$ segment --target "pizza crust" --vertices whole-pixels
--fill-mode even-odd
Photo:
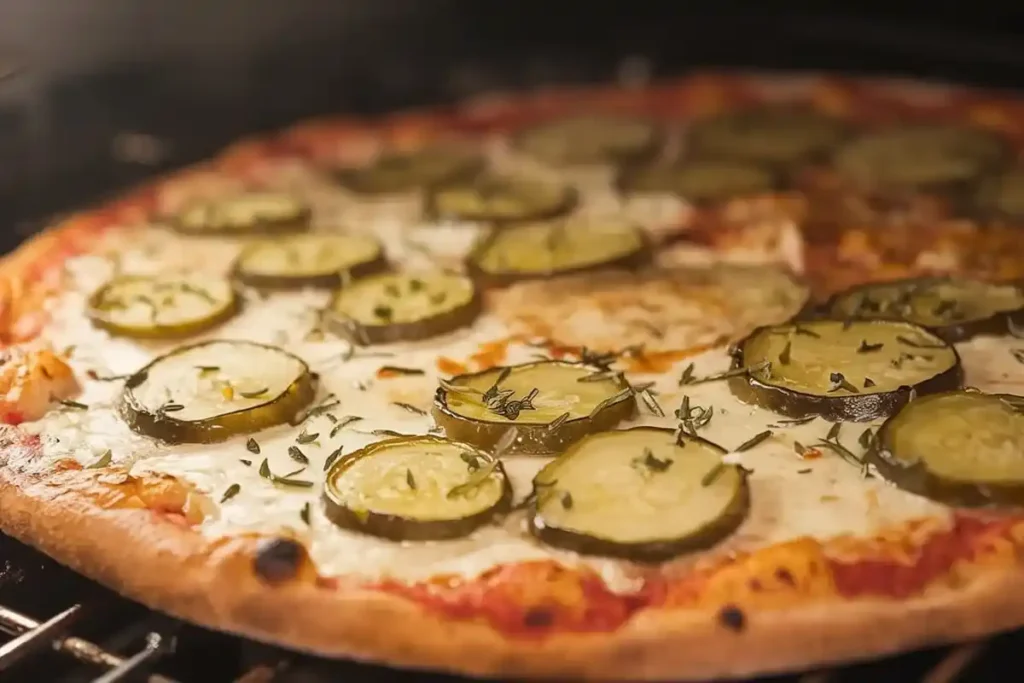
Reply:
[[[343,585],[336,588],[318,585],[311,571],[300,572],[300,579],[273,586],[261,581],[251,569],[255,537],[211,541],[146,509],[102,509],[82,490],[60,490],[23,466],[28,449],[8,445],[0,473],[0,530],[33,545],[60,562],[148,606],[202,625],[323,656],[349,658],[401,667],[434,669],[469,675],[501,677],[536,676],[594,680],[693,680],[772,673],[870,657],[983,636],[1024,624],[1024,573],[1018,568],[980,573],[963,586],[935,587],[908,600],[829,600],[783,609],[746,611],[742,630],[725,627],[715,611],[647,608],[614,632],[563,633],[537,638],[511,638],[482,623],[445,618],[396,595]]]

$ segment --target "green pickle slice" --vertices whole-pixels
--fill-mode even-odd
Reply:
[[[882,476],[903,489],[951,505],[1024,505],[1024,396],[996,395],[973,391],[953,391],[920,398],[908,404],[883,424],[865,458]]]
[[[254,191],[231,196],[198,202],[188,205],[170,219],[170,225],[179,232],[195,236],[239,236],[251,234],[276,234],[300,232],[310,228],[311,209],[299,198],[285,192]]]
[[[611,428],[634,415],[636,408],[631,387],[621,376],[589,365],[559,361],[539,361],[456,376],[442,383],[435,396],[433,416],[449,437],[485,449],[493,447],[512,426],[519,432],[512,453],[548,454],[557,452],[591,432]]]
[[[306,287],[335,288],[354,278],[362,277],[388,268],[383,248],[376,239],[366,235],[304,234],[289,237],[254,241],[243,249],[234,264],[232,271],[237,280],[249,286],[266,289],[296,289]]]
[[[811,158],[820,157],[838,145],[848,134],[848,124],[838,119],[812,110],[780,107],[760,107],[720,114],[695,121],[690,127],[688,138],[688,152],[691,157],[739,160],[762,163],[775,167],[787,167]]]
[[[778,189],[781,185],[779,177],[771,168],[755,163],[739,160],[694,159],[686,162],[640,167],[627,170],[620,176],[619,187],[627,193],[671,193],[698,205],[704,205],[722,202],[738,197],[766,193]]]
[[[915,396],[958,388],[962,382],[960,359],[953,346],[924,328],[906,322],[813,320],[759,328],[734,347],[734,367],[748,369],[730,378],[730,389],[739,399],[791,417],[818,415],[832,421],[864,421],[889,416]]]
[[[428,216],[436,219],[478,222],[509,223],[552,218],[569,212],[576,205],[578,198],[576,191],[566,184],[538,179],[507,175],[484,174],[472,179],[451,183],[435,188],[427,193],[425,210]]]
[[[749,512],[749,492],[745,474],[739,466],[723,463],[724,449],[704,439],[688,435],[678,438],[672,430],[648,427],[639,427],[625,430],[596,433],[583,438],[542,469],[534,479],[534,501],[529,520],[530,531],[545,543],[586,554],[606,555],[640,561],[664,561],[682,553],[711,547],[734,531]]]
[[[512,145],[520,151],[554,167],[597,165],[608,163],[617,163],[644,158],[656,152],[662,140],[661,130],[652,122],[639,119],[609,116],[577,116],[545,122],[522,130],[512,139]]]
[[[115,335],[142,339],[170,339],[187,337],[212,329],[234,316],[240,310],[240,301],[230,281],[223,277],[199,273],[186,274],[140,275],[118,275],[101,287],[89,298],[86,313],[92,324]]]
[[[316,389],[314,377],[303,360],[279,348],[248,341],[212,341],[181,347],[154,360],[127,379],[118,406],[119,414],[133,431],[171,443],[213,443],[291,421],[313,401]]]
[[[340,527],[398,541],[444,540],[465,536],[510,509],[512,491],[500,461],[492,455],[468,445],[433,436],[415,436],[390,439],[374,443],[339,459],[327,473],[323,496],[325,515]]]
[[[407,193],[442,184],[458,179],[471,177],[483,170],[486,162],[477,151],[470,148],[452,144],[448,145],[438,145],[411,151],[385,153],[378,156],[368,166],[342,169],[335,172],[335,176],[342,185],[354,192],[367,195],[382,195]]]

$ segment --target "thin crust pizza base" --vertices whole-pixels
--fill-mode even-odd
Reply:
[[[764,611],[747,610],[744,628],[738,631],[723,627],[715,613],[697,610],[646,609],[615,631],[590,634],[564,633],[538,638],[510,638],[484,624],[444,618],[395,595],[352,587],[321,587],[313,579],[268,586],[252,572],[252,537],[214,541],[171,523],[149,509],[101,509],[86,492],[64,489],[22,466],[30,449],[8,445],[0,458],[0,530],[37,547],[60,562],[148,606],[192,622],[319,655],[351,658],[402,667],[435,669],[480,676],[538,676],[577,679],[697,679],[765,674],[896,653],[918,647],[967,640],[1024,624],[1024,573],[1018,570],[985,571],[957,588],[939,587],[905,600],[845,599]]]

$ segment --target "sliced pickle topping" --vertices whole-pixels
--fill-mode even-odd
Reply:
[[[577,201],[577,194],[571,187],[556,182],[520,177],[485,174],[470,180],[453,183],[436,188],[427,194],[426,209],[428,214],[439,219],[502,223],[544,219],[562,215],[572,209]]]
[[[189,274],[167,274],[154,276],[134,275],[117,276],[98,289],[89,299],[87,314],[93,324],[115,335],[149,339],[186,337],[211,329],[234,316],[240,308],[239,300],[230,282],[226,279],[215,275],[193,273]]]
[[[883,424],[865,458],[881,475],[903,489],[951,505],[1024,504],[1024,397],[988,394],[972,391],[955,391],[920,398],[908,404]]]
[[[471,324],[481,312],[481,300],[471,279],[458,273],[438,270],[377,275],[355,282],[337,293],[327,313],[327,319],[331,330],[359,344],[370,344],[417,340],[437,336]]]
[[[629,170],[620,177],[620,188],[631,193],[670,193],[675,194],[695,204],[705,204],[721,202],[737,197],[769,192],[779,187],[779,179],[774,171],[759,164],[737,160],[695,159],[686,163],[681,163],[642,167]]]
[[[521,151],[547,164],[557,167],[592,165],[615,163],[643,158],[655,152],[660,144],[661,136],[659,129],[651,121],[608,116],[580,116],[546,122],[523,130],[513,139],[512,144]]]
[[[284,233],[305,231],[309,226],[311,212],[308,206],[295,196],[285,193],[265,191],[248,193],[195,203],[186,207],[171,219],[171,223],[179,232],[199,236],[226,236],[259,233]]]
[[[1007,144],[993,133],[985,130],[960,126],[935,124],[906,126],[870,133],[851,141],[838,150],[833,160],[836,170],[851,182],[863,188],[903,190],[953,185],[971,180],[1000,164],[1007,158]]]
[[[650,253],[644,233],[638,226],[618,218],[575,215],[566,218],[494,229],[482,239],[468,259],[468,265],[473,274],[490,284],[508,284],[519,280],[541,278],[599,268],[639,266],[648,261]]]
[[[952,346],[923,327],[904,322],[816,320],[759,328],[735,347],[734,366],[749,370],[730,379],[731,390],[740,399],[792,417],[816,415],[835,421],[864,421],[890,415],[913,396],[959,388],[963,379],[958,355]]]
[[[370,165],[360,168],[342,169],[336,172],[336,177],[345,187],[360,194],[377,195],[407,193],[442,184],[457,179],[473,176],[484,168],[485,162],[479,153],[466,147],[454,145],[437,145],[413,151],[391,152],[379,155]]]
[[[435,419],[449,437],[486,449],[493,447],[511,426],[516,427],[519,436],[512,450],[521,453],[553,453],[592,432],[610,428],[633,415],[635,411],[632,389],[622,376],[589,365],[559,361],[540,361],[513,366],[492,368],[481,372],[456,376],[442,383],[436,394],[433,413]]]
[[[120,415],[133,431],[172,443],[212,443],[291,421],[312,401],[315,393],[315,381],[306,364],[299,358],[279,348],[247,341],[213,341],[179,348],[156,359],[127,379],[119,404]]]
[[[828,304],[827,311],[832,317],[845,318],[902,320],[923,326],[950,342],[962,341],[980,334],[1006,334],[1011,316],[1024,312],[1024,287],[1015,283],[993,283],[974,280],[947,278],[921,278],[862,285],[836,295]]]
[[[530,530],[544,542],[582,553],[621,557],[642,561],[661,561],[687,551],[708,548],[732,533],[746,517],[749,507],[749,493],[745,474],[738,466],[723,463],[724,449],[698,437],[686,435],[678,440],[672,430],[643,427],[588,435],[542,469],[534,479],[535,501],[530,518]]]
[[[509,509],[512,493],[500,461],[492,455],[468,445],[433,436],[415,436],[390,439],[372,444],[339,459],[328,471],[324,491],[324,506],[328,518],[341,527],[399,541],[443,540],[465,536]]]
[[[775,166],[788,166],[827,153],[847,136],[847,124],[822,113],[800,109],[766,107],[726,113],[696,121],[690,128],[688,139],[690,155],[705,158],[731,159],[765,163]]]
[[[1024,222],[1024,168],[1016,167],[1001,173],[984,178],[979,184],[975,193],[975,205],[979,213],[988,218],[996,218],[1016,222]]]
[[[243,249],[233,267],[233,275],[246,285],[262,288],[291,289],[305,287],[338,287],[345,281],[382,270],[387,266],[382,246],[377,240],[367,235],[305,234],[288,237],[255,241]]]

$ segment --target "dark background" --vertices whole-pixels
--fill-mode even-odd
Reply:
[[[454,99],[485,90],[611,79],[626,60],[652,65],[654,76],[710,65],[824,69],[894,73],[1015,87],[1024,73],[1023,11],[992,2],[905,4],[850,10],[838,3],[814,12],[792,10],[790,3],[701,2],[499,2],[448,0],[228,0],[200,2],[153,0],[0,0],[0,248],[8,247],[51,214],[85,204],[156,171],[202,158],[239,135],[285,124],[300,117],[333,111],[372,112]]]

